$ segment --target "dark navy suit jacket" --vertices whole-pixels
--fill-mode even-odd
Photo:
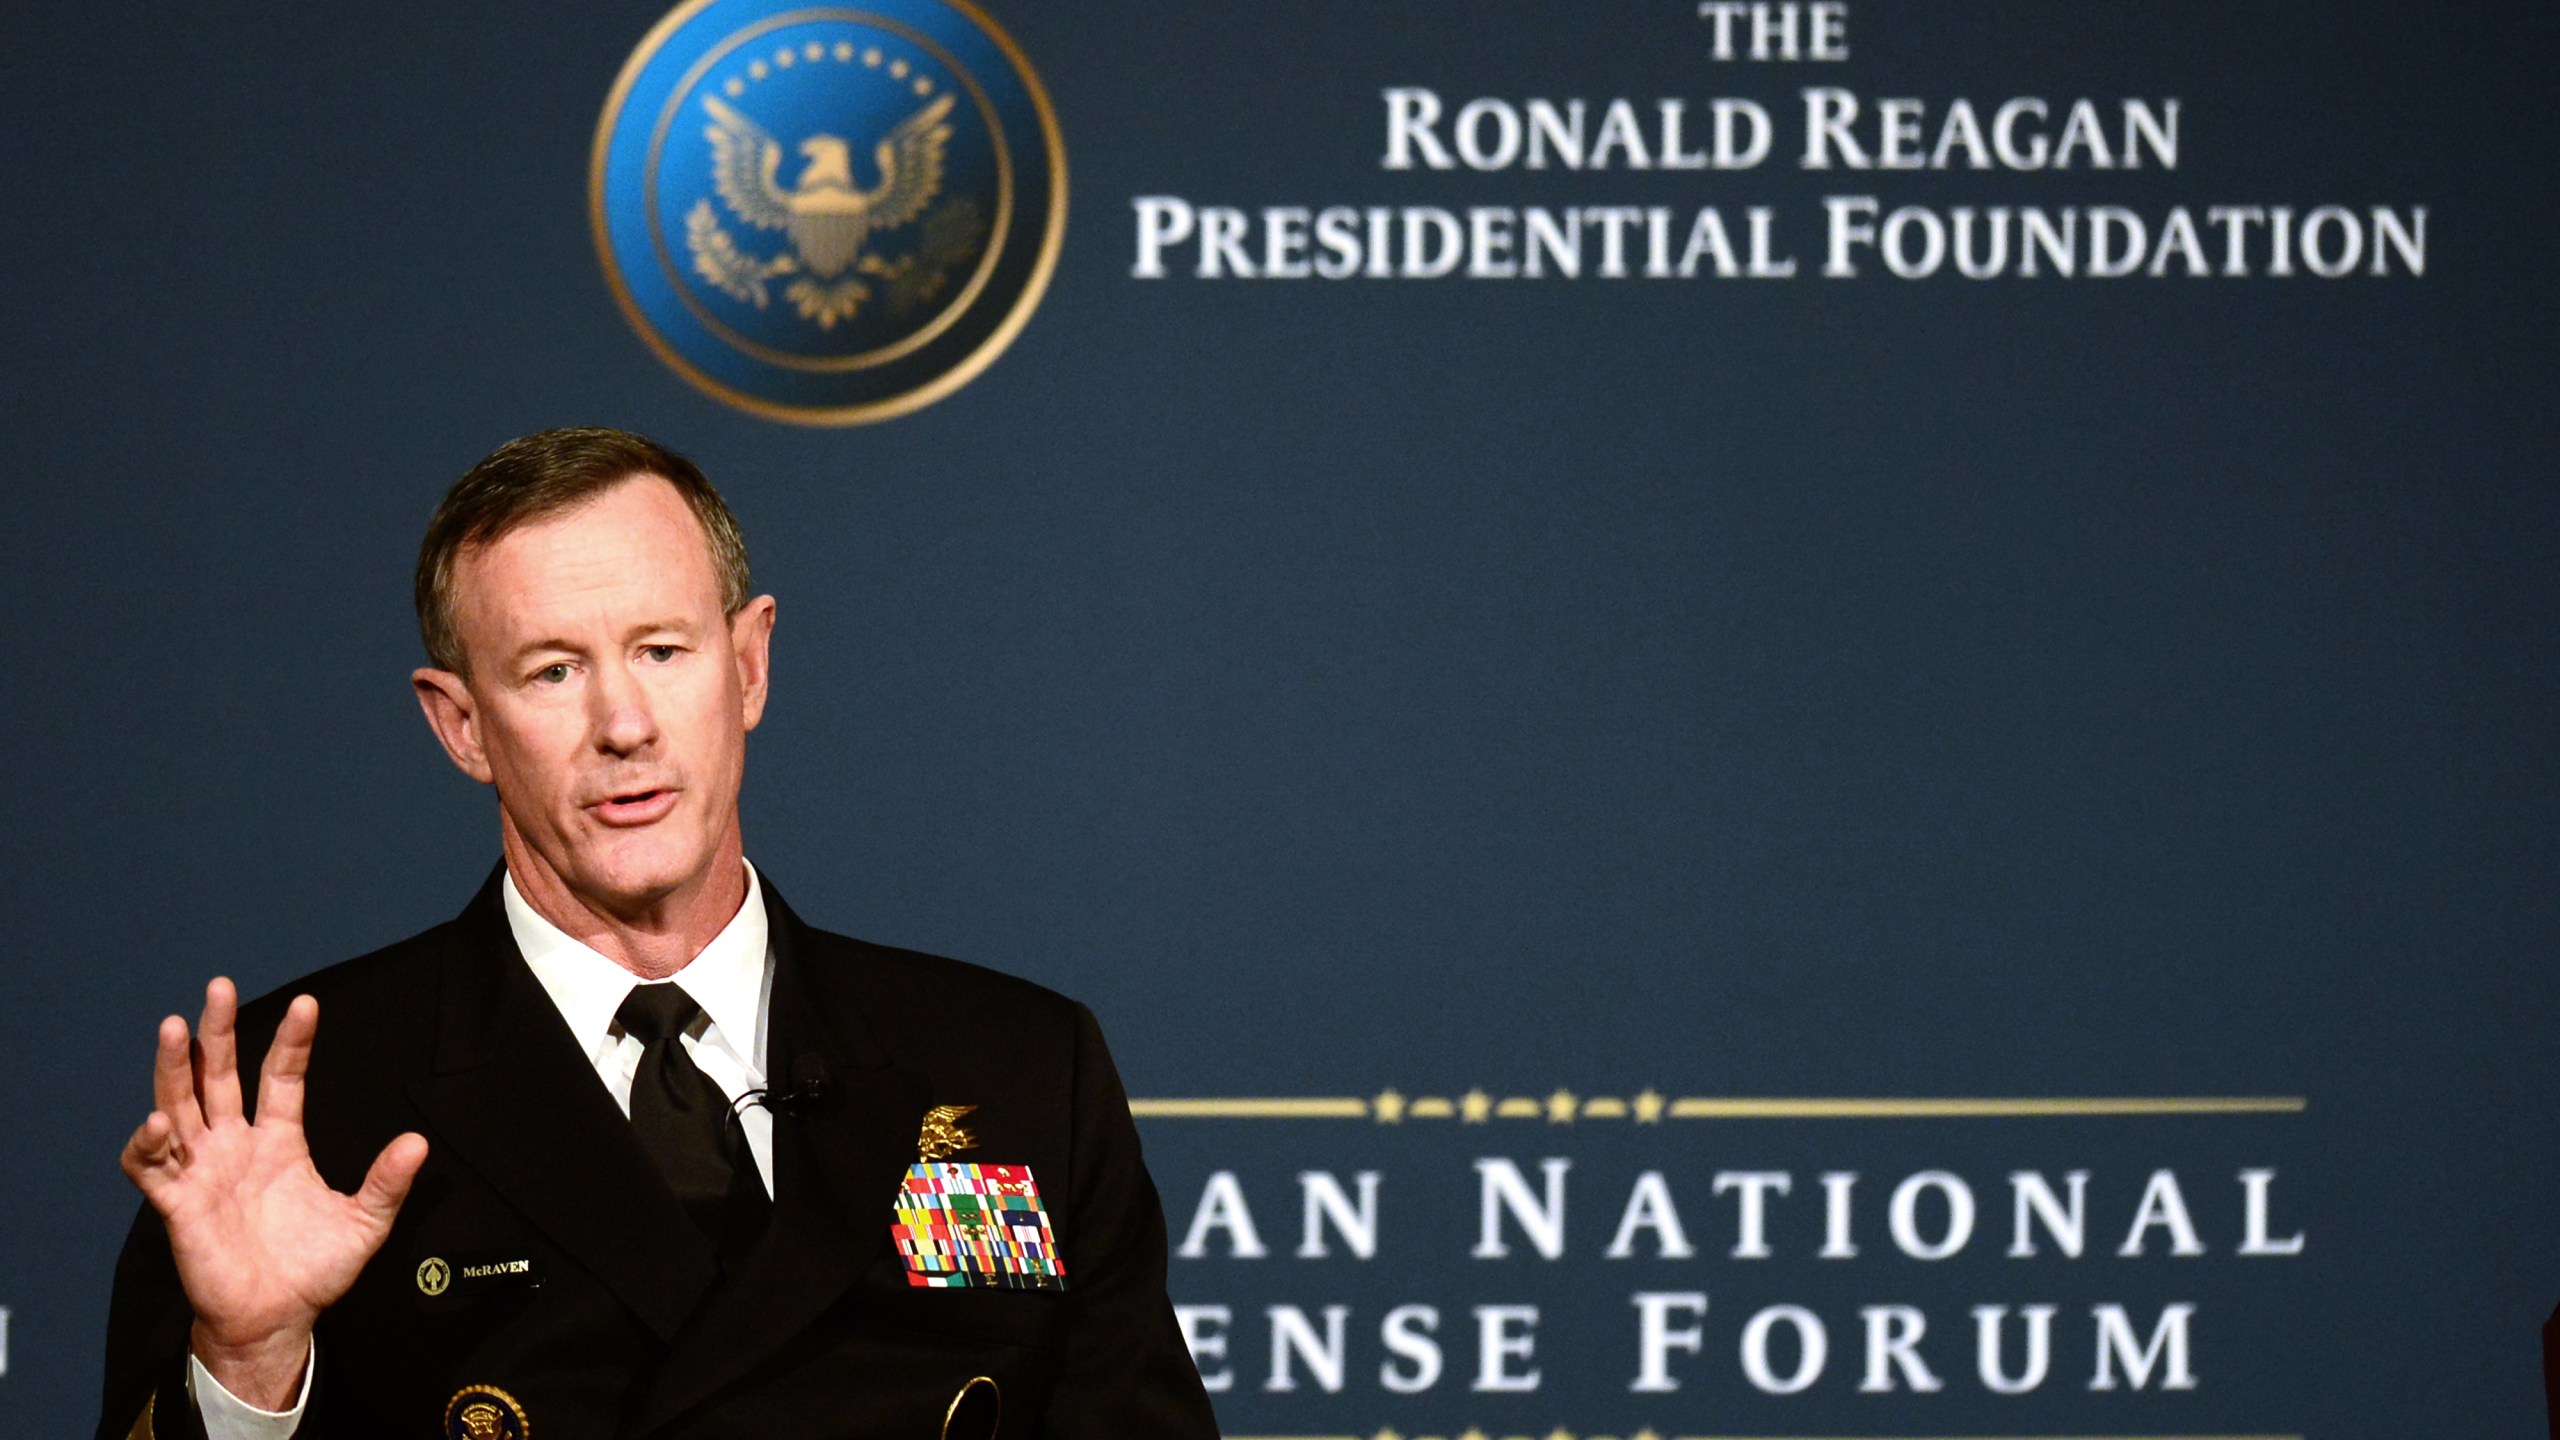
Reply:
[[[293,994],[315,994],[322,1016],[307,1088],[306,1132],[320,1174],[352,1191],[382,1146],[405,1130],[425,1134],[431,1153],[385,1245],[317,1327],[318,1374],[297,1440],[444,1436],[447,1402],[464,1387],[493,1386],[513,1396],[542,1440],[938,1439],[956,1393],[980,1375],[997,1386],[1002,1437],[1214,1438],[1216,1425],[1165,1295],[1165,1226],[1122,1089],[1094,1020],[1082,1006],[1030,983],[957,962],[873,945],[806,927],[767,885],[775,965],[766,1064],[777,1081],[823,1069],[825,1098],[774,1120],[774,1208],[764,1233],[726,1263],[678,1206],[512,941],[495,877],[453,922],[278,990],[243,1009],[242,1070],[251,1070]],[[929,1106],[967,1104],[976,1146],[958,1159],[1030,1166],[1049,1209],[1068,1286],[1063,1292],[910,1288],[891,1236],[894,1202]],[[145,1205],[118,1260],[99,1440],[122,1440],[147,1408],[159,1437],[200,1435],[183,1383],[190,1316],[157,1214]],[[431,1257],[456,1268],[499,1263],[498,1278],[425,1292],[417,1271]]]

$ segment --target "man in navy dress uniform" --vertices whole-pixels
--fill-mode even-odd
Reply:
[[[100,1435],[256,1439],[730,1437],[1214,1437],[1215,1424],[1166,1299],[1164,1224],[1119,1081],[1090,1013],[1060,995],[980,968],[831,935],[804,924],[744,857],[738,807],[746,740],[766,701],[775,600],[753,595],[735,521],[695,466],[650,441],[614,431],[564,429],[511,442],[463,477],[437,511],[421,551],[416,596],[429,662],[412,677],[425,717],[456,766],[496,792],[503,862],[455,920],[245,1005],[217,978],[194,1033],[175,1015],[160,1025],[153,1109],[122,1160],[146,1200],[116,1268]]]

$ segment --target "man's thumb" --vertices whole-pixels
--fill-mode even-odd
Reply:
[[[374,1161],[354,1198],[367,1217],[387,1228],[405,1199],[428,1154],[428,1144],[423,1136],[413,1132],[402,1134],[387,1145]]]

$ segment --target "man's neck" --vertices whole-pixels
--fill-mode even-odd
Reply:
[[[502,848],[509,873],[527,906],[570,936],[643,980],[663,980],[676,974],[702,952],[736,916],[747,896],[747,877],[741,850],[733,839],[694,882],[632,909],[609,908],[594,898],[581,896],[507,825],[502,825]]]

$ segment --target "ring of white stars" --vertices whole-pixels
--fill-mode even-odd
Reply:
[[[759,56],[748,61],[743,78],[733,75],[722,84],[721,91],[732,100],[744,95],[750,84],[764,81],[778,70],[788,70],[804,63],[814,65],[830,62],[846,65],[860,64],[865,70],[886,70],[889,77],[920,98],[931,96],[936,88],[931,79],[917,72],[909,60],[887,56],[877,46],[857,48],[851,41],[839,40],[830,45],[813,39],[801,44],[780,46],[768,56]]]

